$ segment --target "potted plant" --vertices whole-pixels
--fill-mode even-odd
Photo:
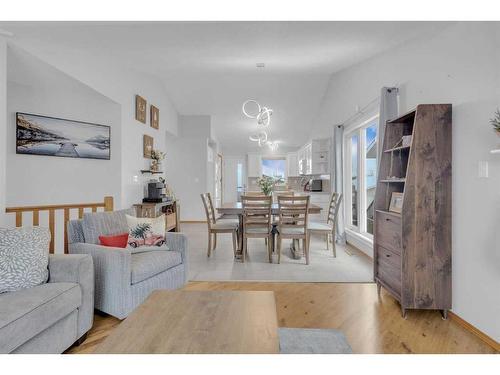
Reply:
[[[151,160],[152,158],[150,169],[153,172],[158,172],[160,169],[161,162],[165,157],[165,153],[161,151],[157,150],[152,150],[151,153]]]
[[[493,128],[496,133],[496,134],[500,136],[500,111],[498,108],[493,118],[491,120],[490,118],[490,123],[493,127]]]
[[[257,183],[263,193],[267,196],[271,195],[276,185],[285,181],[282,177],[270,177],[272,176],[263,175],[263,176],[257,179]]]

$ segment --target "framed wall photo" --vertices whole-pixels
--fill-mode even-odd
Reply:
[[[152,105],[150,107],[150,125],[152,128],[159,129],[159,109],[156,107]]]
[[[136,111],[135,116],[136,120],[146,124],[146,112],[147,104],[146,100],[139,95],[136,95]]]
[[[146,135],[144,135],[143,138],[143,154],[144,158],[148,158],[151,159],[151,155],[154,145],[154,141],[153,137]]]
[[[16,114],[16,154],[23,154],[40,155],[62,157],[96,159],[110,160],[110,133],[111,131],[109,126],[85,122],[18,112]]]
[[[401,213],[402,212],[403,198],[403,193],[395,192],[393,192],[391,196],[390,206],[389,207],[389,211],[397,213]]]

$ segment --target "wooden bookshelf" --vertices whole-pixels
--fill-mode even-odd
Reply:
[[[430,309],[441,310],[444,318],[451,307],[451,188],[452,179],[451,154],[452,127],[451,120],[452,109],[450,104],[425,104],[397,118],[387,122],[382,146],[384,151],[381,156],[375,200],[374,245],[374,277],[379,289],[383,287],[400,302],[403,316],[408,309]],[[392,193],[403,193],[403,202],[401,214],[388,211]],[[412,136],[411,145],[403,147],[393,147],[399,144],[403,136]]]

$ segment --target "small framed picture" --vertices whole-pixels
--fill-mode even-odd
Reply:
[[[413,135],[408,135],[406,136],[402,136],[402,145],[403,147],[407,147],[411,146],[412,136]]]
[[[159,109],[156,107],[152,105],[150,107],[150,125],[152,128],[159,129]]]
[[[389,207],[389,211],[397,213],[401,213],[402,212],[403,198],[403,193],[395,192],[393,192],[391,196],[390,206]]]
[[[153,137],[146,135],[144,135],[143,138],[143,154],[144,158],[152,159],[151,158],[152,152],[154,145],[154,141]]]
[[[135,116],[136,120],[146,124],[146,110],[147,104],[146,100],[139,95],[136,95],[136,107]]]

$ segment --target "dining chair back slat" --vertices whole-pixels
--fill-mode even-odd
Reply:
[[[207,221],[209,228],[211,228],[212,224],[216,223],[215,211],[213,205],[213,204],[210,193],[205,193],[201,194],[201,199],[202,199],[206,215]]]

